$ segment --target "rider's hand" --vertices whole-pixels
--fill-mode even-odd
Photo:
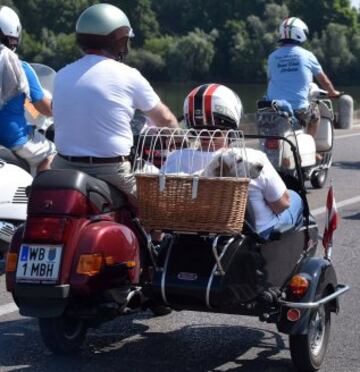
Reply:
[[[336,90],[334,90],[330,92],[329,91],[328,96],[331,98],[336,98],[340,96],[341,94],[341,92]]]

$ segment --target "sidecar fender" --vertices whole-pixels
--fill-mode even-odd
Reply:
[[[309,279],[309,287],[305,295],[299,300],[287,299],[292,302],[311,303],[320,299],[321,294],[325,292],[328,294],[334,293],[337,287],[337,280],[335,271],[333,265],[328,260],[317,257],[309,257],[304,260],[297,273],[299,274],[303,273]],[[292,335],[302,335],[307,334],[310,317],[312,310],[310,309],[299,309],[302,317],[297,321],[288,321],[287,316],[288,306],[281,306],[279,320],[277,324],[278,330],[281,332]],[[329,302],[330,308],[331,311],[337,313],[339,310],[339,306],[338,297]]]

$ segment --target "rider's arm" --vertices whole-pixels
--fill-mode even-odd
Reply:
[[[176,118],[165,104],[160,101],[156,106],[149,111],[146,112],[146,114],[156,126],[161,127],[177,128],[179,127],[178,122]]]
[[[144,112],[155,125],[159,127],[163,127],[178,128],[179,126],[176,117],[172,113],[168,107],[163,103],[150,84],[141,74],[138,70],[133,69],[132,71],[134,75],[134,106]]]
[[[279,214],[290,206],[290,196],[286,186],[282,179],[266,156],[264,163],[264,166],[260,175],[260,181],[262,185],[262,190],[264,198],[267,204],[270,208],[275,214]]]
[[[275,214],[279,214],[285,210],[286,209],[290,207],[290,196],[288,191],[286,190],[283,194],[280,199],[274,202],[267,202],[270,208]]]
[[[34,107],[42,114],[49,117],[52,116],[51,100],[48,98],[44,96],[45,97],[41,100],[33,103]]]
[[[22,66],[28,81],[31,101],[32,105],[42,114],[46,116],[52,116],[51,99],[46,95],[34,70],[28,63],[23,61]]]
[[[324,72],[320,72],[319,74],[315,76],[316,79],[319,83],[321,87],[327,91],[330,97],[335,97],[339,95],[340,93],[339,91],[335,90],[335,89],[332,83],[325,73]]]

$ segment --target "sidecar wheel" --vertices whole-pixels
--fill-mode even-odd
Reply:
[[[81,320],[63,315],[62,316],[53,318],[38,318],[41,335],[43,340],[43,341],[47,348],[55,354],[68,354],[78,352],[85,338],[87,330],[87,324],[82,320]]]
[[[328,170],[326,169],[318,171],[317,171],[312,174],[310,181],[311,183],[314,188],[317,189],[324,187],[325,184],[327,179]]]
[[[325,356],[328,344],[330,334],[331,322],[331,316],[329,304],[325,304],[312,311],[308,327],[308,334],[304,335],[290,335],[289,337],[291,357],[294,364],[298,371],[309,372],[317,371],[320,368]]]

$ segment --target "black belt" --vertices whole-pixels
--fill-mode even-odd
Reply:
[[[68,156],[58,153],[59,156],[64,159],[70,162],[79,162],[91,164],[113,163],[120,163],[129,161],[129,157],[127,156],[119,156],[107,158],[92,157],[86,156]]]

